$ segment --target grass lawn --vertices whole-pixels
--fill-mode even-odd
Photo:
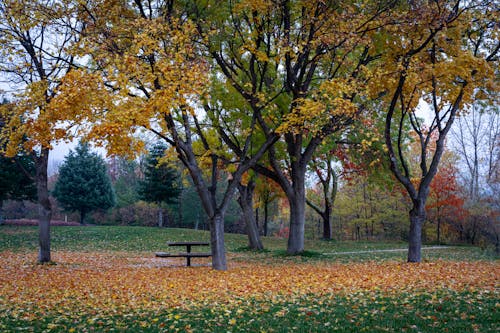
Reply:
[[[165,241],[208,240],[208,232],[180,229],[165,229],[134,227],[52,227],[53,265],[36,265],[37,229],[33,227],[0,226],[0,332],[302,332],[497,332],[500,324],[500,263],[478,248],[464,246],[423,250],[424,262],[420,264],[405,264],[405,252],[367,252],[373,250],[401,249],[406,247],[406,243],[307,241],[305,255],[297,257],[285,255],[286,240],[269,238],[263,239],[267,251],[255,252],[246,250],[246,236],[226,234],[229,268],[226,272],[211,271],[208,259],[194,259],[195,267],[183,267],[184,259],[155,258],[153,252],[166,250]]]

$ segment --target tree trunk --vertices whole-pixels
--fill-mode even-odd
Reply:
[[[199,214],[198,212],[196,217],[194,229],[197,230],[198,230],[199,226]]]
[[[48,149],[42,149],[40,156],[35,157],[36,177],[36,182],[38,202],[39,236],[39,252],[38,261],[42,263],[51,262],[50,239],[50,223],[52,212],[51,205],[49,199],[49,195],[47,183],[47,171],[49,151]]]
[[[212,268],[216,270],[227,270],[226,259],[224,244],[224,215],[219,213],[214,216],[210,218],[210,230],[211,244],[212,264]]]
[[[319,207],[309,200],[305,202],[316,212],[319,214],[323,222],[323,239],[328,240],[332,240],[332,229],[333,229],[331,220],[333,208],[338,188],[338,181],[337,176],[333,168],[332,163],[332,157],[328,156],[326,159],[327,166],[326,169],[326,176],[319,170],[321,169],[316,169],[317,175],[320,181],[322,189],[322,195],[323,207]]]
[[[259,231],[259,209],[257,206],[255,209],[255,223]],[[252,209],[253,207],[253,202],[252,204]],[[260,232],[259,233],[260,235]]]
[[[322,237],[326,240],[332,240],[332,225],[331,220],[333,204],[333,198],[329,198],[325,196],[324,200],[324,208],[321,208],[315,205],[313,202],[306,200],[306,202],[321,218],[320,223],[321,225],[321,221],[323,225]],[[318,234],[320,230],[320,224],[318,226]],[[329,190],[327,189],[323,192],[325,193]]]
[[[331,209],[327,202],[327,207],[325,207],[325,210],[322,215],[323,223],[323,239],[327,240],[331,240],[332,238],[332,232],[331,213]]]
[[[87,211],[84,210],[80,211],[80,223],[81,225],[85,225],[85,222],[86,212]]]
[[[264,236],[268,236],[268,220],[269,216],[268,211],[268,207],[269,203],[266,201],[264,204]]]
[[[1,226],[4,222],[3,215],[3,200],[0,200],[0,224]]]
[[[241,185],[243,184],[238,184],[238,190],[240,195],[238,199],[238,202],[243,212],[249,244],[249,248],[256,250],[263,250],[263,245],[261,241],[258,228],[253,211],[253,193],[255,188],[255,184],[252,180],[247,186]]]
[[[438,216],[437,221],[437,244],[440,245],[441,243],[440,234],[441,224],[441,220],[440,216]]]
[[[288,242],[287,247],[287,253],[292,255],[299,254],[304,251],[304,243],[305,221],[305,207],[306,203],[305,196],[305,190],[304,186],[300,186],[300,184],[294,183],[295,191],[295,195],[291,198],[289,198],[290,208],[290,226]]]
[[[164,212],[162,216],[163,220],[163,227],[167,227],[172,226],[169,214],[169,211],[167,207],[165,210],[162,209],[162,213],[164,211]]]
[[[163,210],[160,204],[158,204],[158,227],[162,228],[163,226],[164,228],[163,211]]]
[[[422,233],[422,228],[426,217],[425,208],[425,204],[418,202],[414,202],[413,207],[410,211],[410,222],[409,239],[408,262],[421,262]]]
[[[179,221],[178,226],[182,226],[183,224],[183,217],[182,208],[183,210],[182,201],[183,203],[182,196],[178,202],[178,215]]]

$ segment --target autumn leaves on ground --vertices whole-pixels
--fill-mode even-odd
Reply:
[[[95,332],[108,331],[191,332],[378,332],[443,332],[495,332],[500,320],[499,284],[500,266],[497,261],[480,259],[481,251],[473,248],[454,248],[428,253],[429,260],[420,264],[408,264],[403,261],[404,254],[390,253],[383,259],[369,255],[332,256],[320,254],[334,252],[336,248],[361,250],[360,243],[341,243],[316,241],[310,245],[314,250],[302,257],[286,257],[279,249],[284,241],[265,239],[267,252],[244,251],[245,240],[243,236],[228,236],[229,270],[224,272],[211,270],[206,259],[195,259],[195,267],[185,268],[182,259],[154,258],[153,249],[161,249],[165,240],[178,240],[208,238],[207,233],[172,229],[161,230],[150,228],[54,227],[54,265],[36,264],[36,235],[36,228],[2,226],[0,230],[1,249],[0,264],[0,328],[2,332],[26,331]],[[95,244],[85,239],[89,234],[96,239]],[[143,238],[142,243],[131,236],[135,234]],[[384,245],[363,244],[380,248]]]

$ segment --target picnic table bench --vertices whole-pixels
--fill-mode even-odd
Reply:
[[[194,246],[209,246],[210,244],[209,242],[199,241],[186,241],[182,242],[167,242],[167,245],[172,247],[177,246],[186,246],[186,252],[173,253],[163,252],[155,252],[156,257],[185,257],[187,266],[191,266],[191,258],[207,257],[211,257],[211,252],[191,252],[191,248]]]

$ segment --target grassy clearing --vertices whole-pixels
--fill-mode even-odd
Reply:
[[[255,252],[245,249],[246,237],[241,235],[226,235],[230,269],[226,272],[216,272],[207,267],[208,260],[200,259],[194,262],[203,265],[190,268],[182,267],[183,260],[153,258],[153,251],[165,250],[165,241],[208,240],[208,233],[203,231],[133,227],[53,227],[52,240],[54,265],[36,265],[37,229],[33,227],[0,226],[0,332],[324,332],[496,332],[500,321],[499,263],[480,249],[469,247],[454,247],[436,250],[424,250],[425,262],[417,265],[404,263],[405,252],[381,252],[350,254],[338,254],[344,252],[405,248],[405,243],[307,241],[307,253],[299,257],[285,255],[286,240],[264,238],[266,251]]]
[[[84,252],[107,251],[134,252],[151,252],[165,250],[165,241],[209,240],[209,233],[205,231],[199,231],[187,229],[138,227],[106,226],[85,226],[77,227],[57,226],[52,228],[52,250],[57,251],[75,251]],[[245,235],[226,234],[226,248],[229,253],[233,253],[237,259],[252,260],[258,260],[275,257],[279,260],[299,261],[322,260],[347,262],[353,261],[388,260],[405,260],[406,255],[405,251],[397,252],[382,252],[364,253],[371,250],[402,249],[408,247],[405,242],[343,241],[306,240],[306,251],[302,257],[286,257],[286,240],[269,237],[263,239],[266,251],[259,253],[246,250],[247,239]],[[24,226],[0,226],[0,251],[36,251],[38,242],[37,228]],[[453,246],[447,249],[424,250],[424,260],[488,260],[495,259],[491,254],[476,247],[464,246]],[[361,252],[354,254],[345,254],[341,252]],[[323,253],[329,254],[324,257]],[[198,250],[208,250],[202,248]]]

